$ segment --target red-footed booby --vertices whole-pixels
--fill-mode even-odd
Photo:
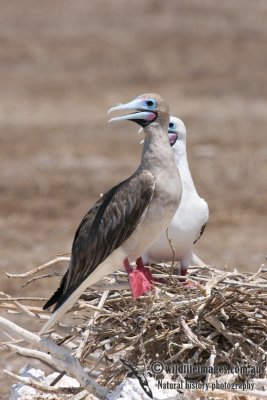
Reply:
[[[192,247],[195,242],[199,239],[203,232],[207,223],[209,215],[208,205],[204,199],[200,198],[196,190],[190,171],[187,159],[186,144],[186,129],[184,123],[179,119],[171,116],[168,131],[170,144],[174,153],[176,165],[179,170],[183,188],[181,201],[179,206],[171,223],[168,228],[168,235],[172,242],[175,252],[175,261],[180,261],[180,271],[181,275],[186,275],[188,268],[193,257]],[[160,262],[173,260],[173,252],[167,237],[166,232],[164,232],[157,241],[156,240],[143,256],[143,260],[147,263],[148,261]],[[180,185],[180,180],[177,184]]]
[[[148,270],[138,270],[131,271],[129,263],[136,261],[166,229],[173,217],[181,200],[182,188],[179,173],[175,164],[174,155],[170,146],[168,136],[169,110],[168,106],[158,94],[145,94],[128,103],[113,107],[108,111],[135,110],[135,113],[113,118],[109,121],[121,121],[128,120],[136,122],[143,127],[145,138],[140,165],[132,176],[117,185],[100,197],[83,218],[76,232],[73,243],[70,265],[62,280],[58,289],[42,308],[46,309],[55,303],[53,314],[42,329],[41,333],[47,332],[77,300],[87,287],[92,286],[105,276],[114,272],[124,264],[126,269],[130,276],[130,285],[135,298],[150,289],[151,283]],[[140,276],[134,275],[137,271]],[[141,289],[137,287],[141,283]]]

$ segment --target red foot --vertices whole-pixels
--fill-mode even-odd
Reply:
[[[132,270],[132,269],[129,262],[128,258],[126,257],[123,262],[124,263],[124,267],[127,273],[130,274],[130,273]]]
[[[189,289],[192,289],[197,287],[197,283],[193,281],[189,281],[191,280],[187,281],[182,281],[181,284]]]
[[[186,276],[187,272],[187,268],[183,267],[180,268],[180,273],[182,276]]]
[[[194,288],[198,287],[197,286],[196,282],[188,280],[185,279],[187,278],[181,278],[180,281],[182,285],[190,289]],[[180,273],[182,276],[186,276],[187,272],[187,268],[185,268],[181,267],[181,269]]]
[[[148,268],[144,266],[142,258],[141,257],[136,260],[137,269],[132,269],[127,258],[124,261],[124,265],[125,269],[129,276],[130,285],[132,293],[133,298],[136,299],[152,289],[153,283],[152,285],[153,279],[152,274]]]
[[[152,274],[150,269],[144,265],[144,263],[142,257],[140,257],[136,260],[137,270],[143,272],[147,279],[150,283],[155,282],[164,284],[168,282],[163,278],[154,278]]]
[[[137,269],[134,269],[130,274],[129,276],[131,289],[132,293],[134,299],[136,299],[152,289],[153,285],[150,283],[145,274],[141,271]]]
[[[136,265],[138,270],[139,268],[141,269],[145,267],[142,257],[139,257],[136,261]]]
[[[152,283],[154,279],[149,268],[145,266],[143,262],[142,257],[139,257],[136,261],[137,270],[138,270],[144,274],[147,280],[151,283]]]

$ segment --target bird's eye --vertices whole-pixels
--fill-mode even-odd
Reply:
[[[151,99],[147,99],[149,100],[146,100],[146,103],[147,107],[152,108],[153,108],[157,105],[156,104],[155,100]]]

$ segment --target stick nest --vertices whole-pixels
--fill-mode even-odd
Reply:
[[[125,273],[119,272],[105,282],[106,286],[93,290],[88,290],[79,300],[70,311],[68,321],[57,325],[51,337],[57,344],[65,344],[87,370],[95,374],[100,385],[110,390],[123,380],[127,373],[125,366],[120,362],[120,358],[125,359],[142,371],[151,371],[155,378],[184,379],[200,382],[208,382],[225,377],[226,371],[214,375],[208,372],[182,373],[176,370],[164,371],[156,375],[154,368],[156,360],[168,366],[175,365],[190,365],[211,367],[222,366],[226,369],[228,378],[231,382],[253,379],[265,380],[267,342],[266,338],[267,326],[267,276],[262,268],[256,274],[221,271],[207,266],[190,268],[186,284],[180,281],[178,277],[169,273],[170,267],[163,265],[151,266],[153,275],[164,279],[165,283],[156,283],[154,291],[134,301],[129,290],[116,290],[115,284],[126,282]],[[45,319],[49,316],[40,307],[26,305],[26,298],[19,301],[3,294],[0,305],[13,313],[31,313],[40,319]],[[231,368],[250,366],[250,372],[243,374],[240,369],[236,374]],[[16,278],[24,276],[12,275]],[[30,273],[35,274],[37,269]]]

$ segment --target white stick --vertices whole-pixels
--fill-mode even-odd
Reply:
[[[109,292],[109,290],[105,290],[107,291],[104,291],[97,307],[98,311],[95,312],[93,317],[88,321],[85,332],[82,335],[79,347],[78,348],[76,353],[76,357],[79,359],[81,358],[88,339],[90,330],[90,327],[99,313],[99,312],[103,306],[108,296]]]
[[[27,341],[29,343],[34,344],[38,348],[45,352],[49,352],[56,362],[59,369],[65,370],[76,379],[81,385],[84,388],[91,392],[93,388],[96,393],[104,398],[107,396],[108,391],[93,380],[84,370],[78,360],[71,355],[67,350],[48,340],[24,329],[10,321],[0,316],[0,326],[8,330]]]
[[[57,369],[58,368],[58,364],[57,360],[54,360],[51,355],[48,354],[37,350],[32,349],[28,349],[14,344],[8,344],[4,345],[4,348],[7,348],[23,356],[28,357],[35,358],[40,360]]]
[[[34,388],[40,391],[56,394],[57,393],[68,393],[66,389],[67,388],[56,388],[43,383],[40,383],[32,378],[20,376],[6,370],[2,370],[3,374],[5,374],[26,385]]]

